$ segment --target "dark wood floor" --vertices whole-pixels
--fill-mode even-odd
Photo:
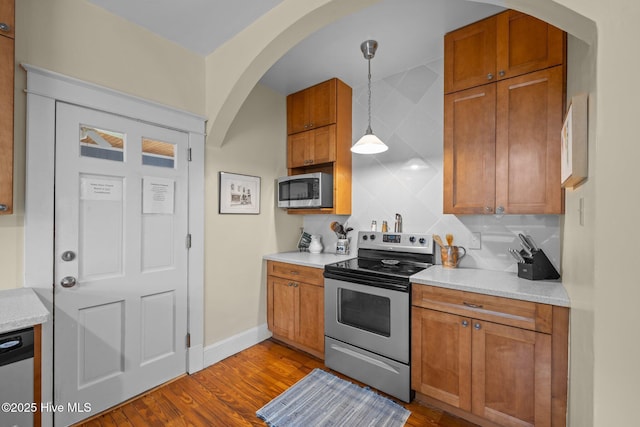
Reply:
[[[193,375],[185,376],[141,396],[119,407],[85,422],[82,426],[135,426],[265,426],[264,422],[256,417],[255,412],[282,392],[316,368],[328,370],[320,360],[272,341],[267,340]],[[414,402],[408,404],[394,399],[412,412],[406,426],[436,427],[470,427],[475,425],[435,409],[426,407]]]

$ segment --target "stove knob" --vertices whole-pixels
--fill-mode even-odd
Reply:
[[[420,238],[419,241],[420,244],[424,244],[426,243],[426,239],[424,238]]]
[[[366,241],[367,239],[368,241],[368,236],[367,235],[363,235],[362,238],[362,239]]]
[[[373,234],[371,234],[370,237],[371,240],[375,240],[375,235]]]
[[[416,239],[415,236],[410,236],[409,239],[410,242],[413,243],[414,243]]]

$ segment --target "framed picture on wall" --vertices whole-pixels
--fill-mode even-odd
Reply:
[[[563,188],[574,188],[587,179],[588,159],[587,135],[588,131],[587,104],[588,98],[587,94],[581,94],[572,97],[561,131],[561,184]]]
[[[260,200],[261,178],[257,176],[246,175],[224,172],[219,172],[219,214],[260,214]]]

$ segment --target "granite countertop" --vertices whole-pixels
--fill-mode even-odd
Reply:
[[[308,252],[300,252],[296,251],[294,252],[288,252],[271,254],[263,256],[263,260],[268,260],[294,264],[318,268],[324,268],[325,265],[357,257],[354,255],[339,255],[329,252],[317,254],[313,254]]]
[[[431,285],[452,289],[472,292],[559,306],[570,307],[570,302],[567,292],[560,281],[536,281],[519,278],[515,273],[467,268],[445,269],[441,265],[437,265],[411,276],[412,283]]]
[[[35,325],[44,323],[49,320],[50,314],[36,294],[31,288],[18,288],[0,291],[0,333],[31,327]]]

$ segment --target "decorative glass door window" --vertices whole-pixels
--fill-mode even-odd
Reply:
[[[147,165],[170,168],[175,168],[175,144],[164,142],[147,138],[142,138],[142,164]]]
[[[89,157],[122,162],[124,161],[124,151],[125,135],[124,133],[105,130],[85,125],[80,125],[80,156]]]

